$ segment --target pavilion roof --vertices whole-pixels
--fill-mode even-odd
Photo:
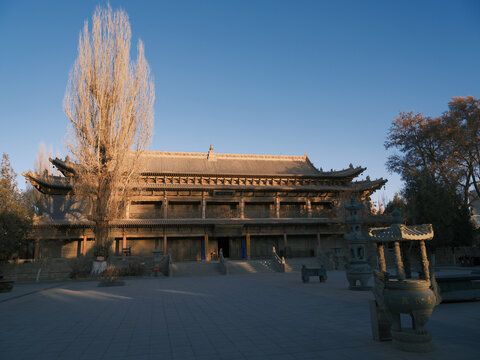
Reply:
[[[368,234],[371,240],[375,242],[390,242],[394,241],[423,240],[432,240],[434,235],[433,228],[431,224],[414,225],[410,226],[405,225],[401,224],[393,224],[392,226],[388,227],[370,228]]]

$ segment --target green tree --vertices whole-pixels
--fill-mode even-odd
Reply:
[[[471,245],[473,240],[474,228],[471,220],[469,208],[463,201],[456,188],[453,184],[438,179],[429,170],[424,170],[408,178],[404,190],[404,197],[406,202],[405,209],[405,214],[408,224],[414,224],[431,223],[434,229],[435,235],[433,242],[431,244],[433,248],[450,246],[448,247],[467,245]]]
[[[26,198],[17,188],[16,175],[11,166],[8,155],[3,153],[0,165],[0,260],[6,260],[14,256],[19,256],[21,250],[25,244],[26,237],[31,227],[33,211]]]
[[[399,117],[394,121],[389,131],[385,145],[386,149],[395,149],[399,151],[389,157],[386,165],[388,169],[401,175],[404,181],[417,175],[426,169],[438,182],[451,184],[455,186],[465,204],[469,204],[476,198],[480,198],[480,100],[470,96],[453,98],[448,104],[448,110],[438,117],[433,118],[417,113],[400,113]]]

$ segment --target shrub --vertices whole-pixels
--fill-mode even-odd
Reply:
[[[100,274],[98,275],[98,279],[107,282],[113,282],[117,280],[119,276],[119,270],[113,265],[108,265],[104,271]]]
[[[71,268],[71,271],[70,276],[72,279],[89,277],[92,270],[93,262],[84,257],[81,257],[70,260],[69,264]]]
[[[120,275],[123,276],[141,276],[145,275],[146,271],[145,261],[144,263],[143,261],[136,259],[132,260],[129,260],[128,265],[120,270]]]

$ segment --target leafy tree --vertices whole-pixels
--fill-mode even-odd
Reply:
[[[26,237],[30,229],[33,213],[26,198],[17,188],[16,175],[11,166],[8,155],[3,153],[0,165],[0,260],[6,260],[18,253],[25,244]]]
[[[420,172],[427,170],[439,182],[453,184],[459,192],[464,203],[468,204],[476,198],[480,198],[480,101],[470,96],[465,98],[460,97],[452,98],[448,105],[448,110],[439,117],[433,118],[411,112],[407,113],[400,113],[399,117],[394,121],[389,131],[385,145],[386,149],[396,149],[400,152],[388,157],[387,167],[390,171],[400,174],[404,180],[417,176]],[[470,195],[473,191],[474,195],[473,199]]]
[[[75,169],[74,193],[91,201],[91,219],[95,224],[96,247],[106,249],[111,241],[108,230],[108,222],[120,214],[127,199],[140,172],[139,157],[149,144],[153,122],[154,87],[148,64],[145,58],[143,43],[139,40],[136,63],[130,60],[130,50],[131,30],[127,15],[123,10],[113,11],[109,5],[106,9],[99,7],[94,11],[91,32],[87,21],[79,38],[78,55],[70,75],[64,102],[64,110],[71,124],[71,133],[67,141],[67,147],[77,165]]]
[[[474,228],[471,221],[469,208],[463,201],[456,188],[453,184],[436,179],[434,175],[426,169],[408,178],[404,190],[404,195],[406,203],[405,208],[405,215],[409,224],[413,224],[432,223],[435,232],[435,236],[431,246],[436,247],[471,245],[473,240]]]

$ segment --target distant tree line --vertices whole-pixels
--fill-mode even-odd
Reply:
[[[389,157],[386,165],[389,171],[400,174],[405,184],[401,195],[388,204],[386,209],[387,213],[397,206],[403,212],[409,224],[433,223],[435,234],[433,246],[452,246],[471,245],[474,237],[474,227],[471,220],[471,205],[473,201],[480,199],[480,100],[470,96],[453,98],[448,104],[448,110],[438,117],[432,118],[419,113],[403,112],[393,123],[389,131],[385,145],[386,149],[394,149],[399,151]]]

